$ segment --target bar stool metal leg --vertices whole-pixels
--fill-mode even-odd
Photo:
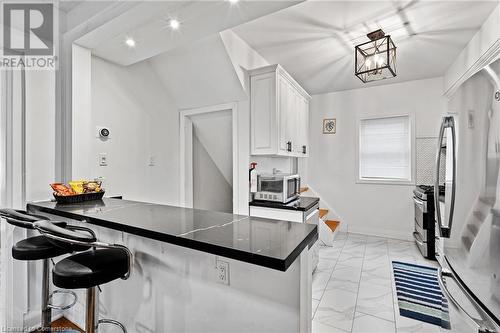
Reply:
[[[49,297],[50,299],[49,287],[50,275],[49,277],[50,259],[43,259],[42,278],[42,316],[41,325],[43,331],[49,331],[51,324],[51,309],[49,305]]]
[[[98,321],[97,321],[99,309],[98,308],[98,292],[97,287],[92,287],[87,289],[86,310],[86,326],[85,333],[98,333]]]

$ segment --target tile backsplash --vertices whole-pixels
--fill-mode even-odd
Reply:
[[[438,137],[425,137],[421,138],[416,138],[416,185],[434,185],[435,170],[436,150]],[[444,179],[445,173],[445,163],[441,163],[440,175],[440,179]],[[443,161],[447,158],[444,149],[441,152],[441,160]]]

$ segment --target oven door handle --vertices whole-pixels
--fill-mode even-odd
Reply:
[[[414,203],[418,206],[423,213],[427,213],[427,206],[425,202],[421,200],[414,196],[413,199]]]
[[[478,333],[497,333],[499,332],[492,320],[489,316],[475,300],[470,296],[469,292],[465,289],[461,283],[450,269],[439,267],[438,270],[438,282],[443,293],[446,297],[459,312],[462,316],[469,320],[476,328]],[[464,309],[447,288],[445,278],[451,278],[458,286],[461,292],[464,294],[474,307],[481,317],[481,319],[476,318],[472,316]],[[444,261],[447,261],[446,256]]]
[[[416,242],[421,246],[425,245],[424,244],[424,243],[419,233],[415,231],[414,233],[413,231],[413,235],[414,237]]]

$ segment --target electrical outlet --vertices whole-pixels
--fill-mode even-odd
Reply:
[[[219,283],[223,283],[224,284],[229,285],[229,264],[228,262],[222,261],[217,259],[216,263],[217,275],[217,279]]]

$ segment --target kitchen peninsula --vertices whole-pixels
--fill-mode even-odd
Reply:
[[[295,332],[310,332],[311,304],[311,266],[308,250],[318,238],[316,225],[303,224],[170,206],[107,198],[100,201],[62,205],[49,201],[28,204],[28,211],[92,228],[100,240],[127,245],[134,255],[134,265],[131,277],[127,280],[108,284],[102,287],[101,309],[123,323],[133,331],[142,332],[190,332],[203,331],[232,332],[236,331]],[[83,320],[81,308],[75,307],[65,314],[69,319],[81,324]],[[225,279],[221,279],[221,263],[227,269]],[[79,302],[83,306],[85,299],[82,292]]]

